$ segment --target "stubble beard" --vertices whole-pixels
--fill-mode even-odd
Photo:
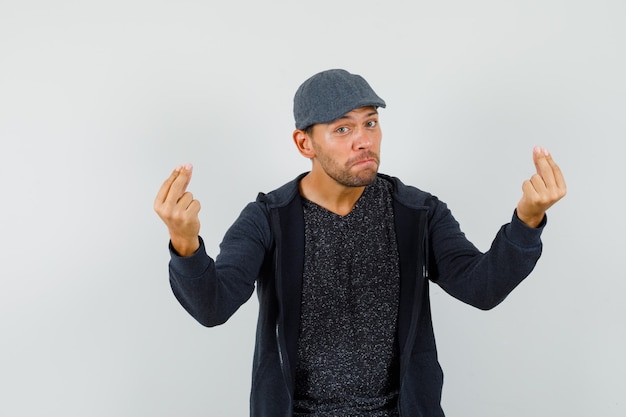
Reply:
[[[363,187],[371,184],[377,179],[377,172],[380,161],[378,155],[373,152],[369,151],[347,161],[343,168],[330,159],[325,157],[319,158],[320,163],[326,174],[338,183],[347,187]],[[352,173],[351,170],[354,164],[365,159],[374,159],[376,162],[376,168],[364,170],[356,173]]]

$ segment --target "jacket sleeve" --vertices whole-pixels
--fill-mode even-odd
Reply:
[[[545,216],[538,228],[532,228],[525,225],[514,212],[511,222],[501,227],[487,252],[482,253],[467,239],[445,203],[436,200],[430,220],[429,241],[429,278],[454,297],[477,308],[485,310],[495,307],[532,271],[541,254],[542,249],[541,234],[547,220]]]
[[[200,248],[190,257],[181,257],[173,249],[170,242],[171,259],[169,266],[170,284],[174,294],[182,306],[201,324],[208,327],[225,323],[239,307],[248,300],[254,291],[255,283],[271,242],[271,238],[267,215],[258,203],[249,203],[226,233],[220,247],[220,251],[215,260],[207,255],[203,240],[200,237]]]

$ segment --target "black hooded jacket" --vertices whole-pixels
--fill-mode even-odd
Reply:
[[[272,192],[259,195],[256,201],[247,205],[225,235],[215,261],[206,254],[202,240],[200,249],[191,257],[179,257],[171,247],[170,280],[173,292],[183,307],[201,324],[209,327],[224,323],[257,290],[260,305],[256,336],[250,409],[252,417],[291,417],[299,330],[302,277],[304,259],[304,218],[298,184],[303,175]],[[497,305],[531,272],[540,256],[542,247],[540,236],[546,220],[536,229],[525,226],[514,214],[511,222],[501,227],[488,251],[483,254],[467,239],[445,204],[432,195],[404,184],[395,178],[380,174],[380,178],[393,182],[394,216],[400,263],[400,297],[397,335],[400,351],[400,390],[397,409],[402,417],[438,417],[444,415],[440,405],[443,375],[438,362],[431,317],[428,281],[434,282],[455,298],[481,309],[490,309]]]

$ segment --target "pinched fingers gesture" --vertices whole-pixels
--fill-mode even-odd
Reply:
[[[186,256],[193,254],[199,248],[199,241],[198,237],[200,228],[200,223],[198,214],[201,207],[199,201],[194,199],[193,195],[186,190],[190,182],[192,174],[192,166],[189,164],[183,167],[177,167],[165,181],[159,190],[154,202],[154,209],[159,216],[168,228],[173,248],[181,255]]]
[[[523,195],[518,204],[517,209],[517,215],[527,225],[533,227],[537,227],[543,219],[546,211],[566,194],[566,184],[562,173],[559,167],[554,161],[551,155],[546,149],[539,147],[535,147],[533,153],[533,159],[536,169],[536,173],[529,179],[525,181],[522,186]]]

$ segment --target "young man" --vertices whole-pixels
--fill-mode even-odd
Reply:
[[[204,326],[222,325],[252,294],[256,285],[260,305],[253,370],[251,413],[253,417],[285,417],[292,416],[341,417],[444,416],[440,403],[443,374],[438,363],[429,306],[428,281],[433,281],[457,299],[481,309],[489,309],[500,303],[532,270],[542,251],[540,237],[547,209],[566,194],[562,173],[545,149],[535,148],[533,157],[537,173],[523,183],[523,193],[510,223],[502,226],[488,252],[482,253],[466,239],[446,205],[434,196],[378,172],[381,136],[377,110],[386,105],[362,77],[338,69],[318,73],[303,83],[293,99],[296,128],[292,137],[300,153],[312,161],[311,171],[248,204],[226,234],[215,261],[206,254],[199,232],[199,202],[186,190],[192,175],[192,166],[177,167],[158,192],[154,208],[170,230],[170,280],[174,294],[185,309]]]

